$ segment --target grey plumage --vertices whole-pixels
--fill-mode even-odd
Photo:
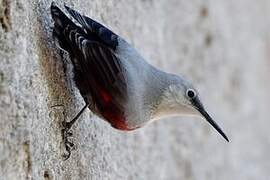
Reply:
[[[113,127],[123,130],[132,130],[140,127],[153,120],[172,115],[192,115],[203,116],[227,140],[229,140],[224,133],[205,111],[201,103],[197,92],[190,82],[179,76],[164,72],[152,66],[128,43],[122,38],[104,26],[88,17],[80,15],[78,12],[66,6],[65,7],[69,15],[65,13],[53,3],[51,7],[52,15],[54,22],[54,36],[60,47],[69,53],[72,62],[74,66],[75,81],[77,86],[89,107],[92,111],[110,123]]]

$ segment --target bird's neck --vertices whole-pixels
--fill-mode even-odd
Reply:
[[[176,116],[195,116],[198,114],[193,109],[180,103],[175,99],[176,98],[169,93],[171,92],[163,92],[165,93],[162,98],[162,99],[156,108],[152,115],[152,119],[160,119],[165,117]]]

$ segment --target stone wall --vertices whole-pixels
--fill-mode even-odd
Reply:
[[[68,161],[61,160],[62,153],[60,123],[64,118],[71,119],[82,107],[84,103],[71,79],[70,66],[65,66],[62,60],[60,51],[56,49],[51,37],[52,21],[50,14],[50,0],[0,0],[0,179],[57,179],[74,179],[113,180],[117,179],[130,180],[179,180],[228,180],[232,179],[255,180],[265,180],[270,178],[270,138],[269,131],[270,121],[269,117],[270,97],[270,0],[264,0],[114,0],[69,0],[64,3],[101,22],[126,39],[138,49],[149,62],[166,71],[184,75],[193,81],[199,90],[203,101],[208,110],[228,135],[232,142],[226,143],[219,134],[203,120],[186,117],[166,119],[151,124],[134,132],[125,133],[113,129],[105,122],[96,117],[88,109],[73,129],[76,149]],[[52,107],[59,104],[64,106]]]

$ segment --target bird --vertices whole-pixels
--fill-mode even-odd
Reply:
[[[224,132],[206,111],[200,99],[198,92],[189,80],[180,75],[165,72],[148,63],[136,49],[123,38],[112,31],[100,23],[92,19],[65,5],[62,9],[53,2],[51,3],[51,14],[54,22],[53,33],[53,37],[57,46],[68,54],[73,66],[73,71],[74,75],[73,79],[78,89],[86,104],[73,120],[69,122],[63,123],[64,129],[66,149],[70,151],[69,145],[73,144],[67,140],[68,131],[87,107],[96,115],[107,122],[113,127],[119,130],[126,131],[134,130],[156,120],[171,116],[195,116],[203,118],[209,123],[229,142],[228,138]]]

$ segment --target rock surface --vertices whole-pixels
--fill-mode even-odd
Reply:
[[[83,101],[71,80],[70,67],[65,65],[51,38],[52,22],[49,9],[51,1],[43,0],[28,1],[24,0],[0,0],[0,179],[47,179],[83,179],[104,180],[108,179],[139,180],[218,180],[238,179],[253,180],[265,180],[270,178],[270,137],[269,132],[270,118],[270,82],[270,0],[264,0],[203,0],[135,0],[67,0],[66,4],[103,23],[128,40],[153,64],[168,72],[181,73],[193,81],[196,85],[209,112],[227,133],[231,141],[227,143],[203,120],[186,117],[173,118],[155,122],[134,132],[125,133],[113,129],[105,122],[92,115],[89,110],[85,112],[79,122],[73,127],[74,139],[77,147],[68,161],[62,161],[61,157],[62,153],[60,123],[64,118],[71,119],[83,105]]]

